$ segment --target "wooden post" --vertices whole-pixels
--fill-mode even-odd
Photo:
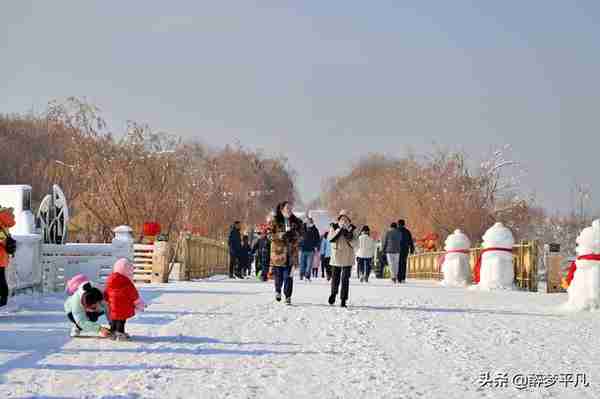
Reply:
[[[547,255],[546,260],[547,286],[547,293],[553,293],[562,292],[563,290],[561,285],[562,273],[561,268],[561,264],[564,260],[563,256],[557,253],[554,253]]]
[[[184,240],[182,244],[182,249],[180,261],[181,261],[181,266],[180,273],[184,281],[190,281],[190,243],[191,237],[186,234],[182,239]]]
[[[154,244],[154,249],[152,266],[152,270],[151,283],[168,283],[169,256],[170,258],[169,242],[165,241],[156,241]]]

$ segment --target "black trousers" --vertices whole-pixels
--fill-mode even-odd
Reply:
[[[9,292],[8,286],[7,284],[5,272],[6,268],[4,267],[0,267],[0,307],[7,305]]]
[[[407,264],[408,252],[401,252],[400,255],[399,267],[398,272],[398,281],[402,282],[406,280],[407,266]]]
[[[125,332],[125,328],[126,320],[111,320],[110,325],[111,329],[110,327],[112,333],[119,332],[124,334]]]
[[[286,267],[273,267],[275,290],[280,295],[283,287],[284,296],[287,298],[291,298],[293,291],[293,284],[292,269],[290,265]]]
[[[241,268],[240,261],[239,257],[233,254],[230,254],[229,276],[231,278],[235,277],[233,276],[241,277]]]
[[[330,257],[326,257],[322,256],[321,259],[322,277],[323,277],[327,276],[328,280],[331,279],[331,274]]]
[[[332,271],[331,290],[331,294],[332,298],[337,296],[340,284],[341,282],[341,293],[340,298],[343,303],[348,299],[349,291],[349,281],[350,279],[352,266],[347,266],[341,267],[335,266],[331,266]]]

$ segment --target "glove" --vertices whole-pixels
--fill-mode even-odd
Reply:
[[[143,312],[147,306],[141,297],[133,303],[137,312]]]
[[[99,332],[98,335],[105,338],[110,336],[112,335],[111,331],[107,328],[105,327],[101,327]]]

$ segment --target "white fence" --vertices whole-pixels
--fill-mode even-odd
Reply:
[[[49,244],[42,244],[41,253],[42,283],[43,290],[48,292],[61,291],[65,289],[65,283],[71,278],[77,274],[81,273],[85,275],[97,285],[102,285],[109,273],[111,273],[114,262],[120,257],[116,255],[112,244],[67,244],[63,245]]]
[[[63,291],[68,280],[75,275],[81,273],[85,275],[98,285],[102,286],[116,260],[120,258],[134,259],[134,245],[130,227],[121,226],[114,229],[115,237],[111,244],[43,244],[39,235],[21,236],[16,236],[17,244],[17,254],[12,260],[7,270],[9,287],[12,292],[18,292],[29,288],[46,292]]]

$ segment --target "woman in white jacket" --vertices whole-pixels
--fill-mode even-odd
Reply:
[[[340,291],[341,307],[345,308],[349,293],[349,281],[352,267],[355,258],[356,236],[356,228],[351,222],[345,211],[341,211],[337,223],[332,224],[328,236],[328,240],[330,241],[332,250],[330,264],[332,272],[331,289],[331,294],[328,301],[330,305],[334,305],[341,283],[341,293]]]
[[[376,249],[375,242],[370,236],[370,227],[365,225],[361,230],[358,240],[357,258],[358,268],[358,272],[361,282],[368,282],[368,281],[372,267]]]

